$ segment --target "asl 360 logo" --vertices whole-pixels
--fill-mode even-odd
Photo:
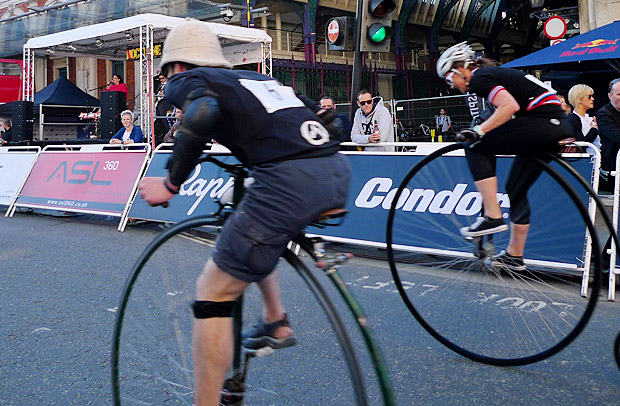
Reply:
[[[47,179],[46,182],[50,182],[52,180],[62,179],[62,183],[73,184],[85,184],[88,182],[92,185],[96,185],[107,186],[113,182],[109,180],[97,180],[96,177],[100,162],[98,161],[76,161],[71,167],[69,172],[67,161],[62,161]],[[103,170],[114,170],[118,169],[119,163],[118,161],[104,161]]]

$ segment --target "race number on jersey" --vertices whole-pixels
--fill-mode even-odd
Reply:
[[[282,109],[297,107],[304,107],[303,102],[295,96],[294,90],[290,87],[279,85],[277,81],[273,80],[264,81],[244,79],[239,79],[240,84],[254,95],[260,102],[269,114]]]

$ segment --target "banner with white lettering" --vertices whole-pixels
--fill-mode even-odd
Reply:
[[[22,149],[14,147],[0,147],[0,205],[10,205],[27,176],[41,148],[30,148],[30,150]]]
[[[451,216],[463,217],[462,224],[472,224],[480,213],[482,199],[472,183],[465,156],[453,156],[442,173],[434,173],[431,184],[436,185],[431,189],[413,189],[402,197],[395,219],[404,219],[408,216],[416,216],[405,236],[394,235],[394,244],[431,250],[454,245],[452,240],[458,231]],[[385,242],[388,213],[394,196],[404,176],[423,156],[379,156],[349,155],[352,168],[352,184],[346,209],[350,210],[341,226],[321,229],[309,228],[310,233],[373,244]],[[568,202],[566,193],[558,193],[558,186],[550,187],[550,176],[541,176],[527,194],[532,210],[532,225],[526,248],[527,258],[532,259],[575,264],[581,260],[584,246],[585,230],[583,221],[574,221],[576,210],[572,202]],[[499,181],[498,199],[505,218],[509,218],[510,204],[504,183],[513,161],[512,157],[498,157],[497,162],[497,173]],[[589,158],[576,158],[570,162],[586,179],[591,179],[592,165]],[[497,234],[495,244],[498,250],[506,247],[509,232]],[[577,191],[584,190],[576,181],[566,178]],[[461,248],[465,252],[471,252],[471,244],[464,243]],[[557,237],[555,230],[562,233],[562,243],[556,243]],[[580,193],[587,207],[587,194]]]
[[[29,207],[118,216],[122,216],[144,164],[148,151],[144,150],[128,151],[76,152],[42,151],[15,203],[15,207]]]
[[[179,222],[187,218],[214,213],[219,207],[215,200],[221,198],[225,191],[233,185],[233,180],[229,174],[214,164],[206,162],[198,164],[187,180],[181,187],[179,194],[173,197],[168,208],[159,207],[151,207],[137,194],[129,212],[129,217],[143,219],[166,222]],[[165,167],[170,155],[170,151],[155,151],[145,176],[162,177],[168,173]],[[217,156],[222,161],[228,163],[235,163],[239,162],[232,156]]]

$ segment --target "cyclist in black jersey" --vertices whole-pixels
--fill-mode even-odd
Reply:
[[[483,199],[484,215],[471,225],[460,230],[464,237],[471,238],[507,230],[508,226],[503,219],[497,199],[497,179],[495,175],[496,155],[516,155],[506,186],[510,200],[512,225],[509,245],[493,261],[496,265],[515,270],[525,270],[523,251],[529,230],[530,214],[527,192],[543,170],[525,157],[545,152],[559,152],[561,141],[571,137],[572,131],[554,90],[536,78],[514,69],[499,67],[492,61],[485,58],[476,59],[474,51],[465,41],[449,48],[442,54],[437,63],[437,72],[452,88],[456,88],[465,93],[469,91],[487,99],[496,109],[488,119],[472,129],[462,130],[458,135],[458,139],[466,142],[465,153],[475,184]]]
[[[165,97],[183,112],[166,178],[144,178],[140,185],[141,196],[151,205],[161,204],[171,199],[193,170],[207,142],[213,139],[228,148],[240,161],[251,169],[254,182],[246,191],[242,201],[228,219],[218,238],[214,254],[197,280],[193,340],[194,375],[197,405],[219,405],[221,388],[227,371],[232,361],[232,308],[234,303],[250,282],[258,282],[263,297],[264,323],[244,338],[244,345],[254,348],[265,346],[280,348],[296,344],[280,296],[277,274],[273,271],[288,242],[323,212],[344,206],[348,194],[350,167],[345,156],[338,154],[339,143],[325,128],[336,128],[340,120],[309,99],[296,94],[291,88],[282,86],[270,77],[249,71],[232,71],[230,63],[224,58],[217,36],[210,31],[207,24],[197,21],[188,21],[174,28],[165,39],[160,70],[170,77],[165,89]]]

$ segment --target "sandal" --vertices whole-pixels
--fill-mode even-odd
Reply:
[[[269,347],[273,349],[279,349],[289,347],[296,344],[296,338],[292,335],[288,337],[276,338],[274,336],[275,331],[280,327],[291,327],[288,320],[288,316],[286,313],[283,319],[270,323],[260,322],[254,326],[248,331],[243,332],[242,337],[242,343],[244,347],[255,350],[265,347]]]

